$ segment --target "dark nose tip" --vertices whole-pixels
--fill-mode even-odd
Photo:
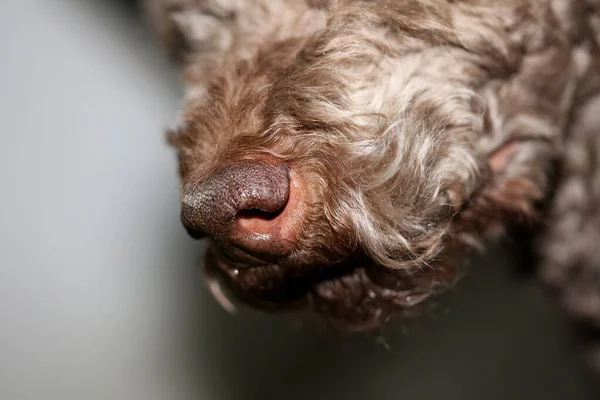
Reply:
[[[246,225],[236,223],[236,219],[245,220],[252,218],[259,218],[267,223],[284,209],[288,200],[290,190],[288,170],[284,165],[275,165],[252,162],[240,162],[228,166],[211,175],[199,185],[189,187],[184,191],[182,199],[181,220],[188,231],[193,237],[211,236],[221,240],[236,241],[249,250],[258,250],[270,241],[269,235],[276,232],[269,232],[269,228],[260,232],[239,232]]]

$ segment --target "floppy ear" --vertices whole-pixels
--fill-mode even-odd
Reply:
[[[484,236],[495,236],[503,233],[508,224],[536,221],[540,214],[540,203],[547,202],[554,185],[554,169],[562,151],[561,145],[570,122],[571,110],[576,104],[576,91],[581,72],[579,63],[582,53],[573,53],[573,43],[581,43],[583,52],[586,44],[574,38],[562,15],[556,15],[554,10],[545,8],[525,17],[514,29],[523,32],[507,47],[512,64],[499,75],[483,84],[476,90],[485,103],[484,132],[476,144],[477,153],[487,161],[487,175],[484,185],[458,215],[453,228],[455,234],[469,244],[479,244]],[[544,24],[537,23],[535,17],[543,17]],[[582,13],[579,27],[586,22]]]

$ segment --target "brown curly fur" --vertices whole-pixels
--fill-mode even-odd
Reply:
[[[169,137],[180,156],[182,191],[204,181],[223,165],[242,160],[286,162],[293,177],[304,186],[305,203],[291,254],[261,268],[239,268],[229,263],[218,240],[209,247],[205,268],[209,284],[223,303],[227,302],[220,289],[223,284],[235,297],[266,310],[310,308],[347,329],[363,331],[380,327],[391,315],[409,312],[413,306],[452,284],[462,274],[469,249],[481,249],[486,242],[503,234],[508,223],[535,227],[540,276],[553,288],[570,314],[600,325],[600,136],[600,54],[598,50],[600,0],[150,0],[150,14],[168,48],[183,67],[187,88],[180,125]]]

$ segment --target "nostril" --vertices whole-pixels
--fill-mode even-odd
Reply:
[[[252,219],[254,218],[266,220],[271,220],[275,218],[280,214],[281,210],[275,211],[276,212],[271,212],[253,208],[254,209],[242,210],[236,214],[236,219]]]
[[[236,218],[237,225],[247,230],[258,233],[265,229],[260,229],[260,227],[267,228],[274,223],[283,210],[285,206],[276,211],[266,211],[258,209],[253,209],[243,210],[237,213]]]
[[[300,217],[303,213],[303,207],[298,182],[290,177],[289,186],[285,202],[280,203],[278,207],[274,207],[267,210],[250,207],[239,211],[236,215],[234,227],[229,237],[232,243],[246,252],[267,260],[275,260],[289,255],[294,249],[299,229]]]
[[[283,206],[282,209],[274,212],[268,212],[256,209],[244,210],[240,211],[236,216],[236,227],[248,235],[259,236],[264,238],[274,236],[272,235],[280,230],[280,223],[279,218],[284,208]]]

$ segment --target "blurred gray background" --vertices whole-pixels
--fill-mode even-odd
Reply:
[[[104,0],[3,0],[0,6],[0,183],[0,400],[72,399],[159,400],[212,399],[216,400],[323,399],[593,399],[593,393],[571,349],[569,332],[537,289],[509,269],[518,259],[502,249],[477,262],[473,271],[430,315],[413,322],[398,321],[379,334],[348,336],[316,331],[288,317],[268,317],[251,311],[230,317],[209,296],[197,276],[202,247],[188,238],[180,224],[175,156],[165,144],[163,130],[174,123],[180,90],[178,79],[129,3]]]

